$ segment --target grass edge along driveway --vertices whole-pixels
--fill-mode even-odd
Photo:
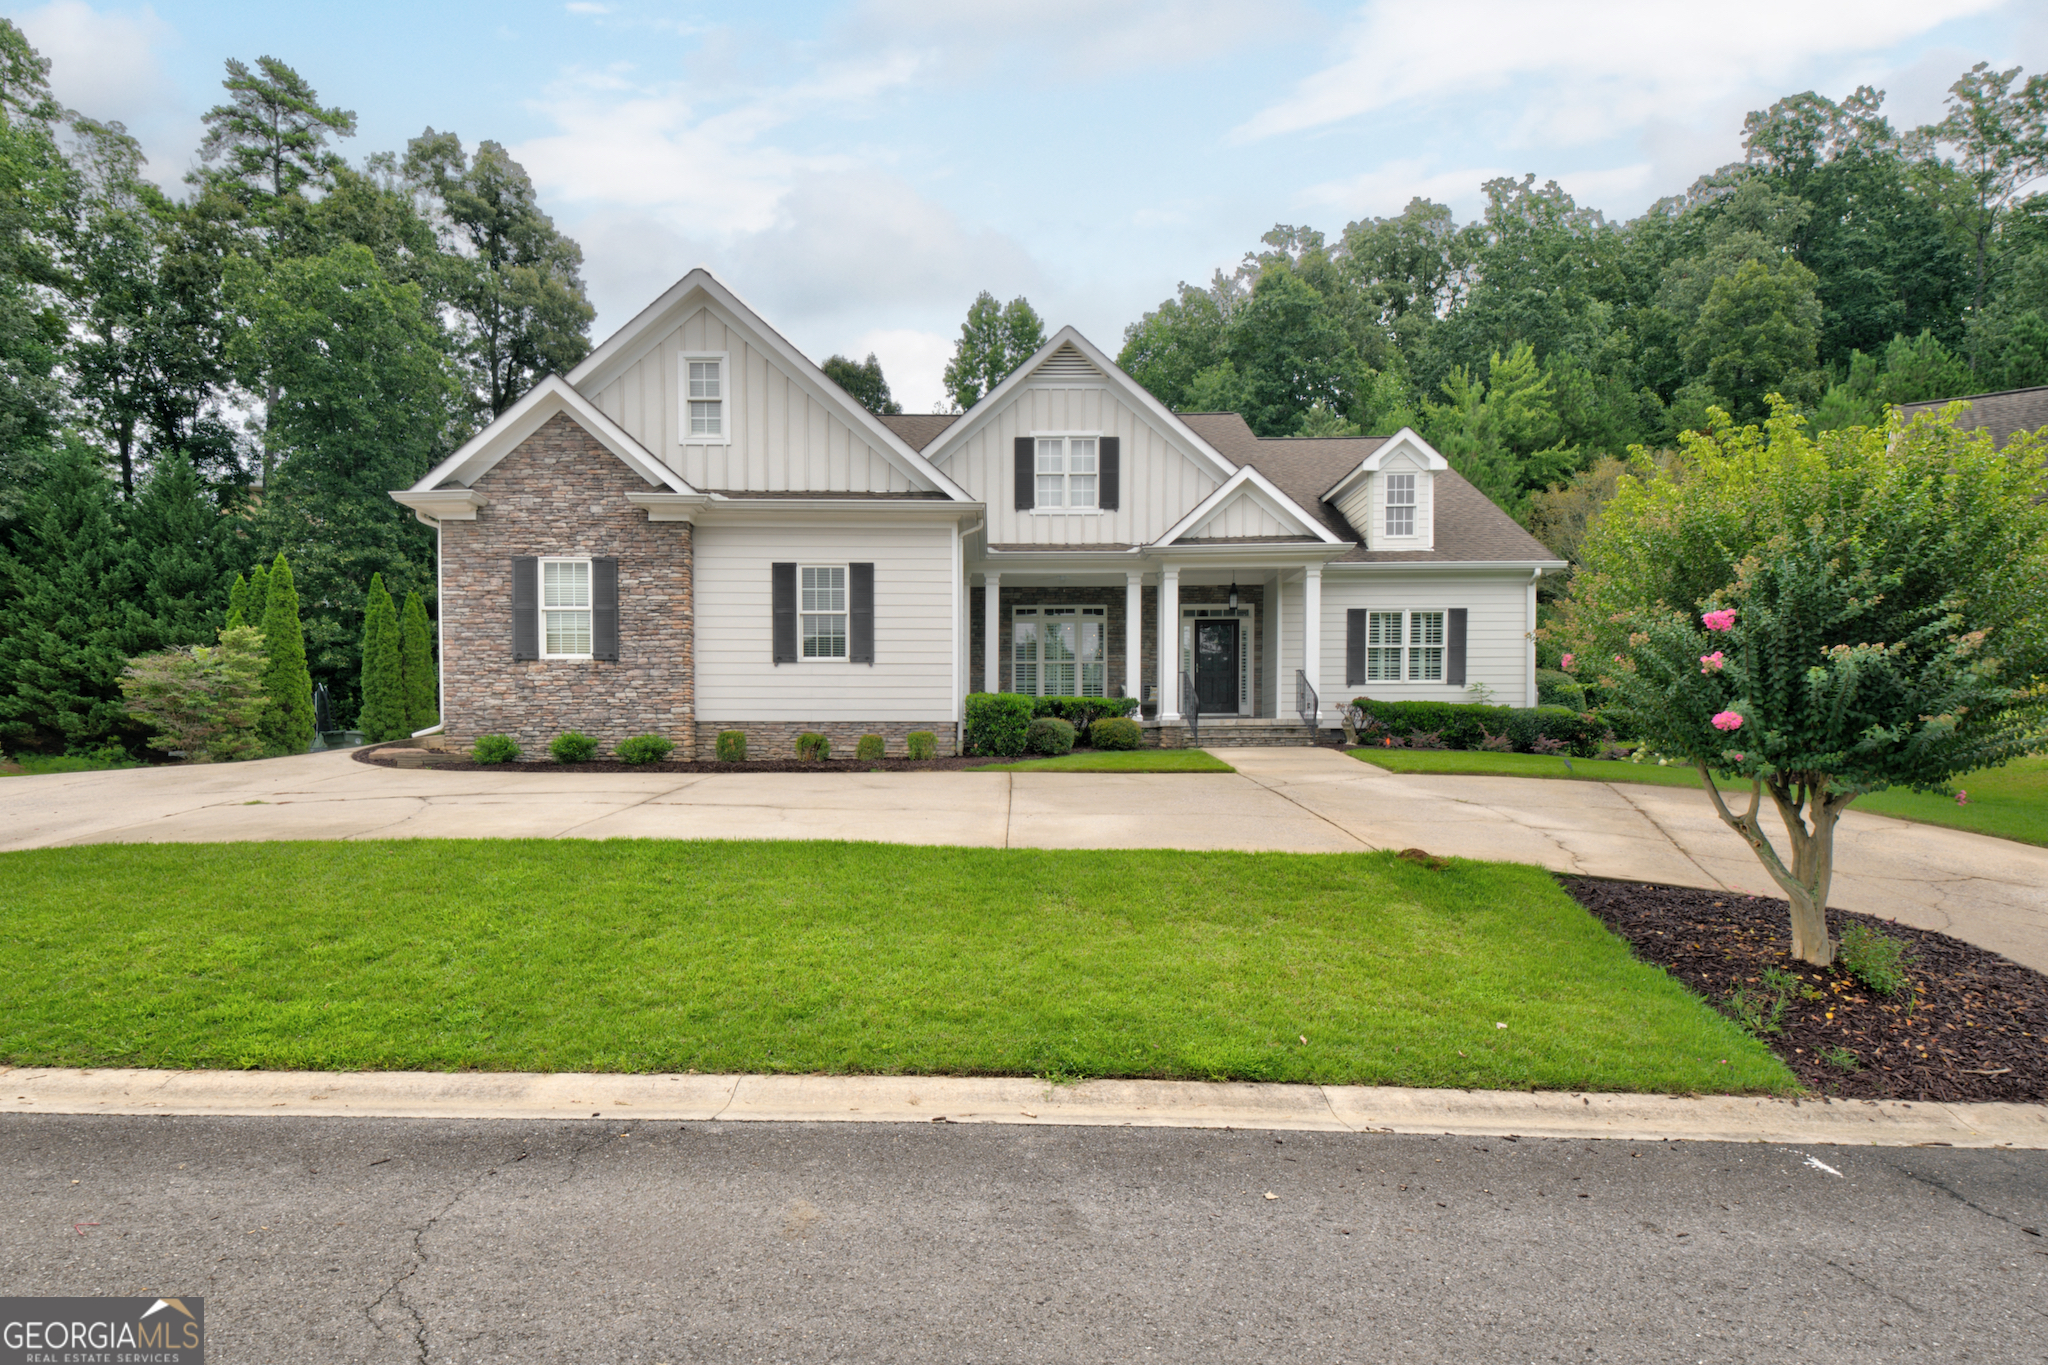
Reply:
[[[98,845],[0,854],[0,941],[13,968],[0,979],[0,1061],[15,1065],[211,1068],[851,1073],[1140,1077],[1615,1091],[1793,1091],[1794,1078],[1769,1052],[1659,969],[1640,962],[1537,867],[1458,860],[1437,871],[1386,855],[1015,850],[814,842],[403,840],[376,842]]]
[[[2048,847],[2048,753],[2019,758],[2001,767],[1968,774],[1955,783],[1969,798],[1963,805],[1953,798],[1896,788],[1861,796],[1847,809],[1946,827]],[[1396,773],[1438,775],[1483,775],[1629,783],[1699,788],[1697,772],[1690,768],[1607,760],[1571,759],[1569,770],[1564,759],[1554,756],[1469,751],[1362,748],[1347,750],[1354,758]],[[1748,792],[1748,784],[1722,780],[1723,790]]]

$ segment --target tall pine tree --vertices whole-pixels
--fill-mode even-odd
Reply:
[[[150,623],[141,646],[146,649],[212,643],[223,622],[220,588],[223,544],[221,514],[189,461],[179,454],[161,460],[129,509],[127,552],[133,576],[141,591],[140,606]]]
[[[362,647],[361,693],[362,701],[358,727],[367,742],[378,743],[407,736],[406,696],[402,671],[400,630],[395,605],[379,574],[373,574],[368,593]]]
[[[314,721],[310,675],[307,666],[298,599],[287,558],[280,551],[267,576],[267,604],[263,620],[268,660],[262,680],[267,700],[259,729],[267,752],[274,754],[297,754],[307,751],[313,737]]]
[[[437,675],[433,649],[433,632],[420,594],[416,591],[407,594],[400,621],[401,669],[406,700],[407,722],[411,733],[439,725]]]

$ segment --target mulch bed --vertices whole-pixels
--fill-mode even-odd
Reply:
[[[873,771],[906,772],[955,771],[1002,762],[984,757],[940,757],[923,761],[891,756],[877,760],[831,759],[816,763],[787,759],[765,759],[734,763],[713,761],[665,761],[634,765],[610,759],[578,763],[562,763],[547,759],[481,764],[461,754],[428,754],[419,766],[438,771],[542,772],[569,773],[816,773],[823,772],[858,773]],[[396,767],[395,749],[357,751],[356,760],[377,766]]]
[[[1829,911],[1831,933],[1856,920],[1910,945],[1909,985],[1891,997],[1878,995],[1839,966],[1820,970],[1791,959],[1788,908],[1782,899],[1588,878],[1561,878],[1565,889],[1648,962],[1656,963],[1719,1008],[1738,987],[1756,991],[1766,968],[1792,971],[1802,987],[1787,997],[1780,1031],[1761,1038],[1811,1091],[1836,1097],[1941,1102],[2037,1102],[2048,1098],[2048,976],[1951,936],[1835,909]],[[1823,1059],[1822,1051],[1838,1047],[1856,1055],[1858,1066],[1847,1071]]]

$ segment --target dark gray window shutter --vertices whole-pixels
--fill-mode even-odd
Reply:
[[[1449,609],[1447,613],[1445,680],[1448,685],[1463,686],[1466,682],[1467,632],[1468,609]]]
[[[539,561],[537,557],[516,557],[511,560],[512,576],[512,646],[515,661],[537,659],[540,655],[539,610]]]
[[[617,662],[619,656],[618,561],[616,557],[594,557],[592,561],[592,656],[594,660]]]
[[[871,664],[875,662],[874,641],[874,565],[870,563],[851,563],[848,567],[849,646],[849,662]]]
[[[1346,685],[1352,687],[1363,686],[1366,681],[1366,639],[1367,611],[1363,609],[1348,609],[1346,615]]]
[[[1101,437],[1099,444],[1099,463],[1098,506],[1105,510],[1117,510],[1120,503],[1120,438],[1113,436]]]
[[[1033,438],[1020,436],[1014,439],[1014,498],[1016,510],[1031,510],[1035,505],[1035,442]]]
[[[793,561],[772,563],[772,646],[774,664],[798,661],[797,566]]]

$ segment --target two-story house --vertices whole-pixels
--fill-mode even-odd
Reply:
[[[650,731],[676,740],[679,757],[709,756],[717,730],[744,729],[755,756],[787,755],[798,732],[821,730],[838,746],[880,732],[894,754],[914,729],[954,745],[970,691],[1141,696],[1151,739],[1185,743],[1188,711],[1199,711],[1202,743],[1302,741],[1354,695],[1462,700],[1480,683],[1501,703],[1533,705],[1536,580],[1564,566],[1410,431],[1353,439],[1259,439],[1236,413],[1171,413],[1071,327],[964,414],[877,416],[862,408],[707,270],[695,270],[564,376],[551,376],[412,488],[391,494],[439,532],[442,717],[450,738],[507,732],[531,748],[570,728],[611,741]]]

